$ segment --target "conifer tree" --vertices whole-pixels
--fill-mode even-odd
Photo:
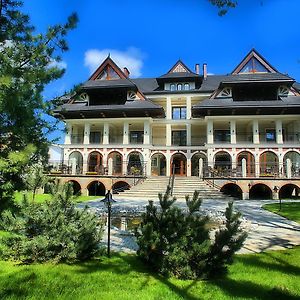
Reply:
[[[226,210],[226,228],[216,231],[215,240],[210,239],[209,224],[210,220],[207,216],[203,216],[200,212],[202,201],[199,197],[199,192],[195,190],[192,199],[186,195],[186,211],[174,205],[177,200],[174,198],[170,199],[170,187],[167,187],[165,195],[159,194],[159,207],[156,207],[152,201],[149,201],[146,211],[142,216],[142,221],[139,230],[136,231],[137,241],[139,248],[136,254],[150,266],[155,270],[163,274],[175,276],[179,278],[191,279],[212,277],[218,274],[223,274],[226,270],[226,266],[232,262],[233,254],[241,247],[246,236],[244,232],[240,229],[240,213],[233,213],[232,203],[229,204]]]
[[[57,66],[61,59],[61,54],[68,50],[66,36],[77,24],[77,14],[72,14],[65,24],[50,26],[45,33],[36,33],[28,15],[24,14],[21,10],[24,1],[12,0],[0,0],[0,179],[0,195],[6,194],[6,200],[21,182],[24,167],[20,165],[19,169],[13,172],[14,176],[8,175],[12,173],[1,169],[1,165],[5,165],[9,158],[9,153],[16,152],[21,155],[28,154],[28,164],[33,163],[47,157],[47,151],[48,143],[47,136],[55,127],[55,123],[51,124],[45,119],[45,115],[50,113],[56,101],[45,101],[42,94],[46,85],[64,75],[64,70]],[[29,154],[25,150],[32,143],[34,151]]]

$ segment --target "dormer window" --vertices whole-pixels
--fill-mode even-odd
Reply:
[[[171,84],[170,86],[170,90],[173,91],[177,90],[176,89],[176,85],[175,84]]]
[[[190,84],[189,83],[185,83],[184,86],[184,90],[190,90]]]
[[[177,84],[177,90],[180,91],[182,90],[182,84]]]

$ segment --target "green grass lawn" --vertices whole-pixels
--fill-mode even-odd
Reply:
[[[47,200],[51,200],[51,195],[49,194],[36,194],[35,198],[35,202],[40,203],[42,203],[46,201]],[[103,198],[104,197],[94,196],[79,196],[73,199],[77,203],[83,202],[99,198]],[[23,198],[23,192],[15,192],[14,197],[15,201],[17,202],[21,202]],[[27,193],[29,200],[32,200],[32,193],[28,192],[30,193]]]
[[[261,254],[237,256],[226,278],[212,281],[186,281],[165,278],[150,272],[134,255],[120,254],[114,254],[111,259],[103,258],[97,261],[72,265],[63,264],[55,265],[51,264],[37,265],[18,265],[11,262],[0,261],[0,299],[103,299],[107,300],[124,299],[149,299],[169,299],[209,299],[213,300],[224,299],[258,299],[267,300],[271,299],[286,300],[300,299],[300,247],[288,251],[268,252]]]
[[[297,222],[300,223],[300,201],[298,202],[290,202],[282,203],[281,208],[281,210],[279,210],[279,205],[278,203],[268,204],[264,205],[263,208],[269,211],[277,214],[282,216],[286,218]]]

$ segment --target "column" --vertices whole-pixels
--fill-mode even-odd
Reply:
[[[109,125],[108,123],[104,123],[103,138],[103,143],[104,145],[108,145],[109,143]]]
[[[129,143],[129,124],[126,120],[126,122],[124,122],[123,127],[123,143],[124,145],[128,145]]]
[[[283,144],[282,126],[282,120],[276,120],[276,140],[277,144]]]
[[[149,145],[150,143],[150,124],[149,120],[145,120],[147,121],[144,121],[144,137],[143,144],[146,145],[144,144]]]
[[[88,164],[88,152],[87,154],[86,150],[85,148],[83,155],[83,174],[85,174],[89,171]]]
[[[231,120],[230,123],[230,134],[231,144],[236,144],[236,122],[235,120]]]
[[[245,178],[247,177],[247,162],[245,158],[243,158],[242,161],[242,177]]]
[[[171,167],[171,157],[170,152],[171,151],[167,150],[166,157],[166,176],[170,176],[171,174],[171,169],[170,171]]]
[[[292,166],[291,159],[289,158],[287,158],[286,163],[286,176],[289,180],[292,176]]]
[[[70,144],[71,144],[72,126],[72,125],[68,123],[66,124],[66,128],[67,132],[66,130],[65,140],[65,144],[69,145]]]
[[[258,178],[260,177],[260,157],[258,153],[255,153],[255,177]]]
[[[172,140],[171,136],[172,136],[171,124],[166,124],[166,146],[171,146],[172,141],[170,140]]]
[[[167,110],[166,115],[166,119],[172,119],[172,108],[171,97],[167,97],[166,104]]]
[[[259,144],[260,140],[259,142],[259,127],[258,120],[253,120],[253,125],[252,123],[253,129],[253,143],[255,144]]]
[[[214,131],[213,126],[213,120],[209,119],[207,122],[207,143],[209,144],[213,144],[214,142],[214,134],[213,129]]]
[[[186,142],[187,146],[191,146],[191,124],[186,124]]]
[[[84,144],[90,144],[90,125],[89,123],[85,123],[84,130]]]
[[[191,111],[192,113],[191,104],[191,98],[189,95],[186,99],[186,119],[191,119],[192,116]]]
[[[191,158],[187,158],[187,175],[188,177],[191,176]]]

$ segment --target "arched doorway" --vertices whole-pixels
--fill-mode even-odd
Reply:
[[[154,176],[166,176],[166,159],[163,153],[155,153],[151,158],[151,175]]]
[[[73,195],[79,196],[80,194],[81,196],[81,186],[78,182],[74,180],[69,180],[71,181],[67,181],[72,184],[73,191]]]
[[[128,175],[143,175],[143,158],[141,153],[134,151],[136,152],[131,152],[128,157],[127,171]]]
[[[270,151],[266,151],[260,155],[260,176],[277,176],[279,175],[279,171],[278,158],[276,154]]]
[[[265,200],[272,199],[272,191],[267,185],[263,184],[255,184],[250,188],[249,195],[249,199]]]
[[[90,153],[88,159],[88,172],[95,172],[102,175],[104,174],[103,159],[102,154],[96,151],[94,151]]]
[[[119,152],[116,151],[112,152],[108,155],[108,167],[109,165],[110,158],[112,161],[112,167],[111,165],[112,170],[111,171],[109,169],[109,172],[111,172],[112,175],[121,175],[122,173],[123,168],[122,167],[123,161],[122,156]]]
[[[231,183],[227,183],[229,184],[225,184],[221,189],[221,193],[222,192],[226,195],[228,195],[238,199],[242,199],[242,190],[237,184]]]
[[[91,196],[104,196],[106,191],[105,187],[103,183],[99,181],[94,181],[90,183],[87,188],[88,190],[88,195]]]
[[[178,176],[186,176],[187,160],[184,154],[180,153],[177,153],[173,155],[171,159],[171,175],[173,175],[173,173]]]
[[[69,169],[70,169],[68,173],[75,174],[82,174],[83,164],[83,158],[82,154],[78,151],[73,151],[69,156]]]
[[[287,160],[289,159],[291,163],[291,176],[294,177],[300,177],[300,155],[298,152],[294,151],[288,151],[284,156],[283,162],[284,164],[284,174],[287,175]]]
[[[207,159],[205,155],[206,154],[200,153],[198,152],[193,155],[191,159],[191,175],[194,176],[199,176],[202,174],[199,174],[199,161],[202,157],[203,161],[203,168],[202,173],[207,167]]]
[[[230,154],[224,151],[222,151],[217,153],[216,152],[214,159],[214,163],[215,175],[220,176],[231,176],[232,162]]]
[[[238,173],[242,175],[242,160],[245,159],[246,161],[246,176],[249,177],[255,177],[255,158],[253,154],[247,151],[242,151],[244,152],[240,152],[237,157],[237,169]]]
[[[279,191],[279,198],[282,199],[293,199],[291,198],[298,199],[300,196],[300,189],[297,185],[291,184],[287,184],[283,186],[282,186]]]
[[[119,182],[114,183],[112,187],[112,192],[113,194],[117,194],[124,191],[125,190],[129,190],[130,188],[130,186],[127,182],[123,181],[117,181]]]

